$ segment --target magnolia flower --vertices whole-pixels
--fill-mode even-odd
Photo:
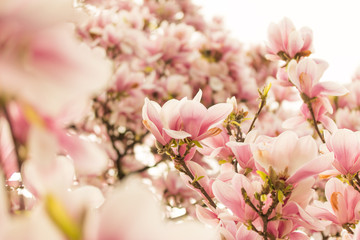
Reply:
[[[256,212],[247,204],[246,204],[244,199],[242,195],[242,187],[246,190],[247,194],[252,202],[256,205],[258,203],[253,194],[261,189],[258,189],[259,185],[256,185],[256,181],[252,182],[243,175],[239,174],[235,174],[232,179],[231,184],[225,183],[219,180],[217,180],[213,183],[212,188],[214,194],[217,199],[234,213],[234,215],[240,219],[240,221],[245,223],[250,220],[251,221],[255,220],[258,216]]]
[[[255,166],[253,156],[251,150],[250,144],[248,143],[243,143],[232,141],[231,141],[226,144],[231,150],[235,156],[235,157],[241,168],[245,169],[248,168],[255,169]]]
[[[313,212],[313,215],[321,219],[332,221],[334,223],[341,226],[347,223],[354,223],[360,219],[360,194],[354,188],[349,185],[342,183],[339,179],[335,178],[331,178],[326,184],[325,188],[325,192],[326,198],[328,202],[323,203],[319,202],[315,202],[314,206],[309,207],[309,211]]]
[[[174,99],[168,101],[162,107],[157,103],[146,98],[143,110],[143,123],[145,126],[155,137],[161,144],[165,145],[172,139],[181,139],[190,138],[193,140],[199,141],[208,137],[216,135],[220,133],[222,129],[213,126],[223,121],[232,111],[232,104],[220,103],[213,106],[208,109],[202,104],[200,102],[202,94],[201,89],[199,91],[192,101],[185,98],[179,101]]]
[[[155,201],[155,196],[145,189],[145,186],[138,181],[128,181],[125,185],[115,188],[113,192],[108,196],[107,200],[98,213],[95,220],[91,226],[95,231],[94,235],[88,237],[91,239],[116,239],[120,240],[124,239],[133,240],[150,239],[148,240],[168,239],[172,239],[176,240],[185,239],[193,240],[198,239],[215,239],[215,235],[213,231],[205,228],[200,222],[190,221],[185,221],[180,224],[165,222],[162,218],[160,207]]]
[[[271,24],[268,29],[268,37],[269,41],[267,45],[267,50],[268,54],[266,56],[269,60],[276,61],[281,59],[287,61],[294,58],[296,55],[300,56],[307,56],[311,54],[312,50],[312,41],[313,35],[311,29],[304,27],[298,31],[293,24],[288,18],[284,18],[279,24]]]
[[[325,132],[326,145],[329,151],[333,152],[334,156],[333,166],[337,169],[340,173],[345,175],[349,173],[354,174],[360,171],[360,132],[354,132],[350,130],[346,129],[339,129],[331,135],[327,132]]]
[[[318,153],[318,148],[315,141],[311,136],[307,136],[299,138],[294,132],[289,131],[285,131],[275,138],[272,138],[263,136],[257,138],[254,145],[252,145],[252,150],[255,162],[267,171],[269,171],[270,166],[280,177],[285,178],[288,183],[296,183],[303,179],[313,176],[323,171],[330,169],[331,167],[332,154],[330,153],[319,156]]]
[[[335,123],[331,118],[326,115],[328,113],[332,113],[333,110],[329,102],[328,98],[324,97],[319,97],[312,101],[312,106],[315,119],[319,122],[322,123],[325,128],[332,132],[336,130],[337,129],[337,125]],[[295,116],[290,118],[286,120],[282,123],[282,127],[286,129],[293,129],[297,128],[308,120],[313,118],[312,117],[311,112],[310,112],[308,107],[305,103],[300,107],[301,115],[299,116]]]
[[[345,94],[349,91],[342,86],[336,83],[332,82],[319,82],[320,79],[326,69],[327,69],[328,65],[327,63],[323,61],[307,58],[301,60],[298,62],[292,59],[288,66],[288,74],[290,80],[302,94],[305,94],[308,98],[312,98],[325,95],[340,96]]]

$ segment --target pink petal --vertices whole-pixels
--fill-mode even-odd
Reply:
[[[316,63],[317,67],[316,75],[314,77],[314,82],[317,83],[319,82],[319,80],[322,76],[326,69],[328,68],[329,64],[325,61],[321,59],[311,59]]]
[[[243,225],[241,225],[238,229],[236,233],[236,240],[258,240],[262,239],[256,232],[249,230]]]
[[[232,104],[228,103],[220,103],[210,107],[207,111],[207,113],[202,123],[201,124],[200,134],[201,134],[206,131],[207,131],[208,128],[221,122],[232,112],[233,108]]]
[[[349,92],[346,88],[334,82],[319,82],[321,83],[317,83],[313,88],[311,92],[311,96],[308,97],[315,97],[321,94],[323,95],[340,96],[344,95]]]
[[[182,100],[181,101],[174,99],[170,99],[172,100],[167,101],[163,106],[160,113],[160,117],[163,122],[163,126],[170,129],[175,130],[179,130],[180,126],[180,111],[179,113],[180,106],[186,101]]]
[[[162,145],[166,145],[167,143],[167,142],[159,131],[158,129],[153,122],[144,119],[143,121],[143,125],[153,134],[157,141],[159,141]]]
[[[304,42],[303,47],[301,50],[304,51],[304,50],[308,50],[312,51],[312,47],[313,33],[311,29],[307,27],[304,27],[299,30],[301,34],[302,38]]]
[[[297,142],[295,147],[294,148],[291,153],[291,159],[288,166],[288,173],[290,176],[300,168],[308,162],[316,158],[318,154],[318,148],[316,143],[314,139],[310,136],[304,136],[306,137],[301,137]]]
[[[289,239],[294,240],[310,240],[310,239],[306,234],[299,232],[294,232],[288,235]]]
[[[199,90],[195,96],[194,96],[193,100],[199,102],[200,102],[200,101],[202,97],[202,91],[200,88]]]
[[[331,199],[331,196],[333,192],[339,192],[343,195],[345,191],[345,186],[339,179],[335,178],[332,178],[326,183],[325,188],[325,195],[328,201],[332,200]]]
[[[324,115],[320,117],[319,120],[322,123],[325,128],[331,132],[335,132],[337,130],[337,126],[335,122],[330,118]]]
[[[161,108],[157,102],[151,101],[147,98],[145,98],[145,104],[144,104],[142,112],[143,118],[144,119],[148,120],[154,123],[158,130],[162,129],[163,126],[161,121],[159,113],[161,109]]]
[[[198,219],[202,222],[210,225],[215,227],[218,225],[219,221],[216,214],[209,210],[205,208],[198,205],[195,205],[196,209],[196,215]]]
[[[301,73],[304,73],[311,77],[312,82],[316,83],[315,77],[317,76],[317,72],[318,70],[317,65],[314,60],[313,60],[309,58],[305,58],[305,59],[300,60],[297,66],[297,76],[300,76]],[[312,83],[311,85],[313,85]]]
[[[301,36],[299,32],[298,31],[294,31],[290,33],[288,43],[288,52],[290,57],[293,58],[296,54],[297,53],[301,50],[304,44],[304,41],[303,41]]]
[[[292,183],[293,184],[298,182],[308,177],[314,176],[326,170],[332,169],[331,164],[332,159],[333,161],[333,155],[332,153],[328,153],[312,160],[307,163],[302,167],[298,170],[297,169],[296,173],[289,178],[287,180],[288,183]]]
[[[242,202],[243,202],[238,194],[234,189],[234,188],[227,184],[221,181],[217,180],[213,183],[212,188],[213,192],[215,196],[220,202],[226,206],[237,216],[243,216],[243,213],[242,209],[238,206],[242,206]]]
[[[196,178],[203,177],[198,181],[200,184],[209,195],[211,197],[215,196],[213,195],[209,177],[208,177],[206,172],[205,169],[195,162],[191,161],[188,161],[187,164],[194,177],[198,177]]]
[[[235,174],[232,180],[232,184],[234,188],[234,190],[241,194],[241,190],[243,187],[246,191],[248,196],[253,200],[254,198],[255,189],[253,187],[251,183],[248,178],[241,174]]]
[[[283,49],[288,49],[288,42],[289,42],[288,38],[291,32],[295,30],[295,26],[293,24],[290,19],[286,18],[283,18],[281,22],[279,24],[280,31],[283,47]]]
[[[268,51],[271,53],[276,55],[279,51],[284,50],[282,42],[280,30],[277,24],[271,23],[269,26],[268,31],[269,47]]]
[[[192,137],[190,136],[192,135],[184,131],[177,131],[169,129],[163,129],[168,135],[169,136],[172,138],[177,139],[184,139],[188,137]]]
[[[87,141],[89,140],[82,139],[75,135],[69,135],[64,133],[58,135],[60,145],[66,152],[74,161],[74,165],[76,169],[77,173],[85,175],[96,175],[100,174],[104,171],[107,166],[108,162],[108,157],[106,153],[101,149],[99,145],[93,142]]]
[[[349,171],[357,160],[359,156],[360,140],[359,135],[347,129],[340,129],[334,133],[331,139],[331,145],[335,155],[335,161],[340,163],[338,164],[348,171]],[[338,169],[338,170],[344,174],[347,174],[347,172],[345,173]]]
[[[327,220],[332,222],[336,224],[338,224],[338,221],[335,215],[329,211],[330,210],[326,208],[324,204],[323,206],[309,206],[306,208],[308,212],[311,212],[313,216],[321,220]]]
[[[297,64],[296,60],[291,60],[289,64],[288,65],[288,72],[289,80],[299,89],[301,89],[299,78],[299,75],[297,73]]]
[[[200,129],[202,121],[203,121],[207,114],[207,110],[205,106],[198,102],[193,100],[187,100],[180,108],[180,114],[183,126],[183,130],[188,133],[192,135],[193,138],[196,138],[199,134]]]
[[[293,190],[290,197],[288,201],[290,202],[291,201],[295,202],[304,208],[308,205],[310,200],[311,200],[314,193],[314,191],[312,188],[313,184],[314,186],[315,180],[312,178],[307,178],[298,183]]]
[[[217,127],[212,127],[214,128],[209,129],[205,132],[203,133],[199,136],[193,139],[199,141],[204,139],[210,137],[216,136],[222,132],[222,129],[221,129]]]
[[[253,156],[251,151],[250,144],[242,143],[240,143],[231,141],[226,144],[226,145],[231,148],[232,152],[234,153],[235,157],[242,168],[244,168],[244,169],[248,167],[253,168],[255,167],[253,160],[252,159],[252,164],[250,160],[251,160]]]
[[[300,116],[296,116],[286,120],[282,123],[282,127],[285,129],[293,129],[297,128],[301,125],[306,122],[306,119],[304,117]]]

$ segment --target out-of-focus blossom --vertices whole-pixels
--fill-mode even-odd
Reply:
[[[350,110],[347,108],[339,108],[335,113],[335,117],[336,125],[337,125],[339,129],[344,128],[354,131],[359,131],[360,129],[360,111],[358,110]]]
[[[115,189],[108,197],[106,202],[99,211],[98,222],[93,226],[96,230],[95,236],[90,239],[127,239],[131,240],[150,239],[158,240],[159,239],[216,239],[216,236],[212,230],[207,229],[199,223],[192,221],[186,221],[181,224],[166,222],[162,219],[159,205],[156,204],[154,197],[149,191],[145,190],[143,185],[136,181]],[[140,227],[142,230],[138,231]]]
[[[287,18],[285,18],[278,24],[271,23],[268,29],[268,40],[267,49],[268,53],[266,56],[268,59],[273,61],[280,60],[288,61],[296,57],[307,56],[311,54],[313,50],[312,45],[313,36],[312,32],[308,27],[304,27],[299,30],[296,29],[292,22]]]

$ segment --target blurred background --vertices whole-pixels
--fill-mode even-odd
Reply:
[[[253,44],[267,41],[267,28],[271,22],[277,23],[284,17],[290,18],[293,22],[297,29],[306,26],[313,30],[314,38],[314,46],[315,52],[312,56],[315,58],[320,58],[325,60],[329,63],[329,67],[323,76],[322,81],[336,81],[342,83],[350,82],[351,78],[355,71],[360,65],[360,28],[359,30],[360,16],[359,12],[360,6],[360,2],[355,0],[344,1],[324,0],[305,0],[301,1],[281,0],[272,1],[264,0],[194,0],[194,2],[202,7],[202,13],[208,18],[215,16],[222,16],[225,24],[229,28],[233,35],[245,44]]]

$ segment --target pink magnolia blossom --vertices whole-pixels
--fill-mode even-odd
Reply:
[[[321,95],[325,95],[340,96],[345,94],[349,91],[342,86],[336,83],[332,82],[319,82],[321,77],[328,66],[326,62],[318,60],[315,60],[308,58],[299,61],[293,60],[289,63],[288,68],[288,72],[290,81],[297,87],[300,92],[310,98],[317,97]]]
[[[161,144],[165,145],[172,139],[184,139],[189,137],[193,140],[199,141],[208,137],[219,134],[222,131],[218,128],[213,126],[222,121],[230,114],[233,108],[231,104],[224,103],[216,104],[208,109],[200,103],[200,100],[202,93],[200,89],[198,93],[194,98],[194,100],[188,100],[186,97],[179,101],[174,99],[168,101],[161,107],[155,102],[146,99],[143,109],[143,122],[145,126],[155,137]]]
[[[299,138],[294,132],[286,131],[274,138],[266,137],[258,137],[254,145],[252,145],[252,150],[255,162],[267,171],[268,171],[271,166],[276,173],[290,183],[296,183],[303,179],[316,175],[323,171],[330,169],[331,167],[332,154],[318,155],[318,148],[316,142],[311,136],[307,136]]]
[[[329,151],[334,153],[334,157],[333,166],[342,174],[346,175],[347,174],[354,174],[360,171],[360,132],[354,132],[350,130],[346,129],[339,129],[331,135],[327,132],[325,133],[326,141],[326,145]]]
[[[195,162],[191,161],[188,161],[187,164],[188,167],[195,178],[200,178],[198,181],[199,183],[204,189],[210,197],[214,197],[214,195],[212,191],[212,184],[214,180],[208,177],[207,173],[206,173],[205,169]],[[192,183],[191,178],[184,174],[182,174],[182,177],[187,186],[202,195],[201,191],[190,184]]]
[[[267,49],[268,53],[266,56],[269,60],[275,61],[280,59],[287,60],[293,59],[297,54],[301,57],[310,55],[313,50],[312,47],[312,39],[313,37],[312,32],[309,28],[305,27],[297,31],[293,24],[288,18],[284,18],[279,24],[271,24],[268,29],[268,37],[269,41],[267,45]],[[280,56],[285,54],[288,56],[284,59]]]
[[[202,143],[203,148],[198,149],[199,152],[206,156],[214,157],[218,157],[220,159],[227,159],[231,156],[233,155],[230,148],[225,144],[230,141],[230,138],[227,132],[222,125],[218,125],[217,127],[221,129],[222,129],[221,133],[215,136],[210,137],[203,140]]]
[[[242,143],[231,141],[232,142],[228,142],[227,145],[232,151],[235,156],[235,157],[241,168],[245,169],[247,168],[254,169],[252,170],[256,169],[255,166],[253,155],[251,151],[251,148],[249,143]]]
[[[360,129],[360,111],[355,109],[356,110],[350,110],[347,108],[339,108],[335,113],[335,120],[337,125],[339,129],[345,128],[354,131],[359,131]]]
[[[338,128],[334,121],[329,117],[325,114],[330,113],[332,113],[333,110],[329,102],[328,98],[324,97],[319,97],[317,98],[311,102],[314,114],[315,119],[319,122],[322,123],[325,128],[332,132],[336,130]],[[294,129],[298,127],[309,120],[313,121],[312,120],[312,116],[307,105],[308,104],[302,104],[301,109],[300,107],[301,112],[301,116],[295,116],[284,121],[282,125],[283,128],[288,129]]]
[[[37,107],[54,116],[72,103],[87,105],[89,97],[105,85],[110,76],[110,64],[105,60],[100,49],[96,53],[87,46],[81,43],[75,38],[73,29],[67,25],[61,24],[61,21],[68,17],[72,12],[71,1],[55,1],[51,4],[43,0],[35,0],[30,3],[22,0],[18,0],[11,3],[2,3],[0,15],[0,30],[3,34],[0,38],[0,70],[2,74],[0,78],[0,85],[6,98],[13,98]],[[41,9],[45,10],[40,12],[35,9]]]
[[[253,202],[255,206],[258,202],[255,198],[253,194],[261,189],[258,189],[259,185],[256,185],[256,181],[252,182],[243,175],[235,174],[232,179],[231,184],[225,183],[219,180],[217,180],[213,183],[212,188],[214,194],[217,199],[223,204],[231,210],[234,214],[236,216],[240,219],[240,221],[245,223],[250,220],[251,221],[255,220],[258,216],[256,212],[247,204],[246,204],[242,195],[241,189],[243,188],[246,190],[247,194],[252,202]]]
[[[93,229],[93,235],[89,235],[87,239],[109,239],[120,240],[124,239],[135,240],[147,239],[151,240],[166,239],[174,239],[178,240],[185,239],[193,240],[198,239],[207,239],[211,240],[216,239],[213,230],[207,229],[200,223],[193,221],[186,221],[181,224],[166,222],[162,219],[160,207],[155,201],[155,197],[150,192],[145,189],[143,184],[139,184],[139,181],[129,181],[124,185],[117,188],[108,196],[107,200],[98,213],[91,225],[88,227]]]
[[[339,179],[335,178],[331,178],[326,184],[325,188],[325,192],[326,198],[328,202],[323,203],[319,202],[315,202],[314,206],[309,207],[309,211],[313,212],[313,215],[321,219],[332,221],[334,223],[341,226],[346,223],[353,223],[357,222],[360,218],[360,193],[355,190],[354,188],[347,184],[342,183]]]

